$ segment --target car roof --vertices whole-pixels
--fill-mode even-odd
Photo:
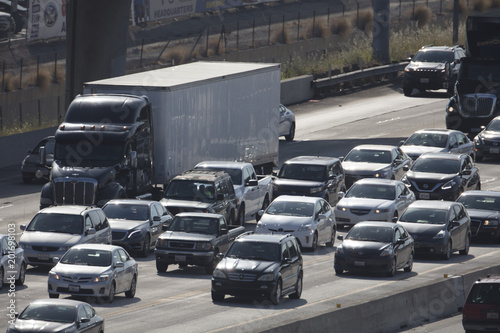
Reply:
[[[285,161],[285,164],[309,164],[326,165],[335,161],[339,161],[339,159],[335,157],[319,156],[307,156],[303,155],[305,156],[298,156]]]
[[[61,214],[76,215],[80,215],[84,212],[88,210],[95,209],[97,209],[97,207],[91,206],[69,205],[62,205],[60,206],[54,206],[46,208],[43,209],[38,212],[41,213],[56,213]]]
[[[496,191],[478,190],[473,190],[469,191],[466,191],[461,194],[461,197],[466,196],[485,196],[500,197],[500,191]]]
[[[323,199],[320,197],[299,196],[293,195],[281,195],[279,196],[273,200],[273,202],[278,201],[298,202],[307,202],[314,203]]]
[[[176,213],[175,217],[202,217],[215,218],[219,218],[224,217],[223,215],[219,214],[212,213],[194,212],[182,212],[177,214]]]
[[[246,241],[255,242],[276,243],[281,243],[282,241],[291,237],[291,235],[287,234],[260,234],[250,233],[246,233],[241,235],[235,240],[244,242]]]
[[[370,144],[362,144],[364,145],[359,145],[353,148],[352,150],[391,150],[398,147],[392,145],[388,145]]]
[[[419,200],[412,202],[408,207],[408,208],[412,207],[413,208],[429,208],[436,209],[447,210],[454,204],[456,204],[456,202],[452,201],[430,200]]]
[[[432,51],[449,51],[451,52],[458,48],[462,48],[459,46],[441,46],[427,45],[429,46],[424,46],[418,51],[425,51],[423,52]]]
[[[353,228],[356,227],[356,228],[365,226],[384,227],[394,229],[398,224],[390,222],[382,221],[361,221],[363,222],[359,222],[354,225]]]
[[[458,160],[463,156],[467,154],[459,153],[459,154],[444,152],[427,152],[429,153],[424,153],[418,158],[421,159],[443,159],[454,160]]]
[[[77,306],[81,304],[85,304],[90,305],[89,303],[81,301],[69,299],[39,299],[34,301],[30,302],[30,305],[35,304],[59,305],[73,306]]]
[[[84,243],[86,244],[79,244],[75,245],[70,249],[85,249],[104,250],[111,251],[117,249],[124,249],[120,246],[108,244]]]
[[[106,205],[117,204],[115,205],[124,204],[129,204],[140,205],[149,205],[154,202],[158,202],[157,201],[151,200],[131,199],[114,199],[107,202]]]
[[[209,167],[219,167],[223,168],[240,169],[244,166],[245,166],[251,163],[246,162],[226,161],[206,161],[198,163],[195,167],[196,168]]]
[[[174,176],[174,180],[188,180],[209,181],[213,181],[217,179],[217,178],[230,177],[229,174],[224,171],[215,171],[199,169],[195,169],[193,170],[189,170],[175,177]]]
[[[434,133],[445,134],[458,133],[462,133],[462,134],[464,133],[458,130],[448,129],[420,129],[422,130],[415,131],[414,134],[419,133]]]
[[[355,184],[374,184],[378,185],[380,184],[387,185],[395,185],[402,182],[397,180],[380,178],[362,178],[355,182]]]
[[[489,283],[500,283],[500,275],[487,275],[486,277],[482,277],[477,280],[474,284]]]

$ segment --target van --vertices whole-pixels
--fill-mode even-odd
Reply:
[[[465,332],[500,331],[500,276],[494,276],[488,275],[487,277],[478,279],[472,286],[467,296],[462,313],[462,322]]]

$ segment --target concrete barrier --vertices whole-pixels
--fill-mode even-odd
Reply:
[[[314,94],[314,90],[312,86],[313,80],[313,75],[304,75],[298,77],[287,79],[281,81],[281,103],[285,105],[293,104],[303,102],[313,98]]]

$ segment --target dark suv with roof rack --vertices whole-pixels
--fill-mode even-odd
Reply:
[[[460,67],[460,59],[465,56],[465,52],[461,46],[433,46],[423,46],[411,59],[404,71],[403,90],[405,96],[410,96],[414,88],[421,91],[430,90],[447,89],[448,94],[453,94],[454,85],[456,81],[458,72]]]
[[[254,234],[250,232],[237,237],[225,255],[219,254],[218,256],[221,260],[213,272],[211,293],[213,302],[222,302],[226,294],[237,296],[263,297],[269,300],[275,305],[279,304],[283,296],[289,295],[290,298],[298,299],[301,297],[303,280],[303,260],[299,245],[295,237],[291,235],[275,234]]]

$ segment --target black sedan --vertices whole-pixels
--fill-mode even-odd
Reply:
[[[494,191],[471,191],[463,193],[463,194],[456,200],[464,205],[471,219],[471,227],[472,237],[488,239],[497,241],[500,240],[500,227],[499,223],[500,219],[500,192]]]
[[[382,222],[364,221],[354,225],[344,238],[341,234],[337,238],[344,241],[337,247],[334,260],[334,270],[337,275],[343,274],[344,270],[351,271],[364,271],[378,273],[385,273],[390,277],[394,276],[397,270],[403,268],[405,272],[411,272],[413,266],[414,248],[414,242],[412,237],[408,233],[403,226],[397,224],[386,222]]]
[[[431,254],[439,255],[446,260],[450,259],[453,252],[458,251],[463,255],[468,255],[471,236],[471,225],[470,218],[462,204],[456,202],[442,201],[417,201],[411,204],[402,215],[397,223],[405,227],[415,241],[415,249],[416,253]]]
[[[466,154],[434,153],[427,153],[420,156],[402,179],[416,195],[417,199],[446,200],[451,201],[455,201],[461,193],[470,190],[479,190],[481,186],[479,170],[470,156]]]
[[[480,162],[485,157],[491,157],[496,158],[500,157],[500,116],[493,119],[474,139],[475,148],[476,152],[476,161]]]
[[[64,299],[60,300],[56,299],[44,299],[32,302],[18,315],[16,320],[7,328],[7,333],[28,332],[73,332],[104,333],[104,319],[96,314],[95,310],[89,303],[74,300]]]
[[[150,200],[128,199],[116,199],[108,202],[102,209],[108,218],[112,231],[112,244],[124,247],[130,252],[137,251],[142,257],[146,257],[150,254],[150,249],[154,247],[158,238],[171,223],[173,216],[159,202]]]

